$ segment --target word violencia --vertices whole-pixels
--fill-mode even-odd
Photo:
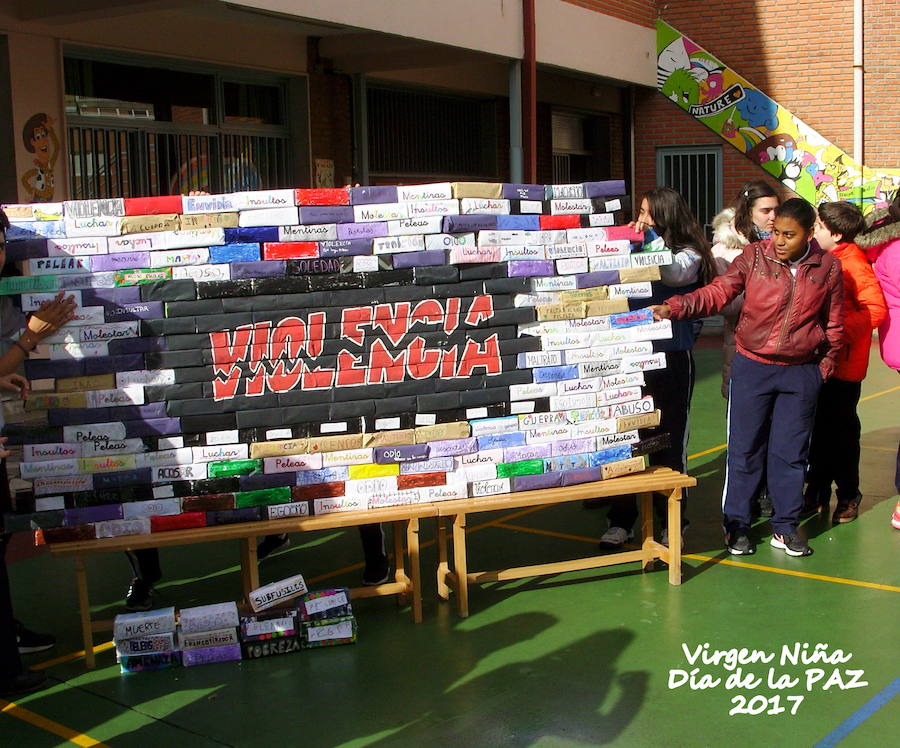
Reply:
[[[260,396],[267,392],[280,393],[296,389],[315,390],[425,379],[436,376],[447,379],[502,372],[498,336],[494,334],[481,341],[469,339],[447,348],[429,348],[420,334],[404,344],[405,337],[419,329],[437,326],[448,337],[463,326],[473,328],[495,317],[492,296],[482,295],[471,299],[451,298],[343,308],[339,325],[339,339],[349,345],[336,353],[336,366],[316,366],[314,360],[322,356],[325,342],[326,316],[324,312],[310,312],[306,317],[288,316],[277,322],[265,321],[239,326],[233,330],[210,333],[214,369],[213,394],[215,401],[231,399],[239,395]],[[240,365],[249,366],[249,375]]]

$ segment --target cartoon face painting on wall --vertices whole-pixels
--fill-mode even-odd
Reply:
[[[21,181],[27,193],[26,202],[52,202],[54,195],[55,185],[54,170],[59,154],[59,142],[54,126],[54,121],[45,113],[37,113],[30,117],[23,126],[22,137],[25,148],[29,153],[34,154],[33,165],[22,174]]]
[[[848,200],[857,203],[864,212],[888,202],[900,186],[900,171],[864,167],[707,51],[663,21],[657,20],[657,88],[662,94],[740,151],[791,190],[813,204],[829,201]]]

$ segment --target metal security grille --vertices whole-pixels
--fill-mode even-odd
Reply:
[[[681,193],[702,225],[708,226],[722,207],[722,148],[712,146],[708,147],[658,148],[656,152],[657,184],[672,187]]]
[[[492,129],[488,124],[495,111],[492,103],[481,100],[437,95],[423,92],[388,89],[372,87],[367,92],[370,174],[382,176],[414,175],[454,177],[493,177],[496,148]]]
[[[158,131],[151,127],[127,128],[72,124],[67,127],[70,186],[72,199],[169,195],[196,190],[215,192],[280,188],[289,186],[289,138],[282,137],[224,133],[174,132]]]

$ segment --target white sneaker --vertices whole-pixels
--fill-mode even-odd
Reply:
[[[614,548],[620,548],[624,545],[626,541],[633,538],[633,532],[629,532],[620,527],[611,526],[601,538],[599,543],[601,547]]]

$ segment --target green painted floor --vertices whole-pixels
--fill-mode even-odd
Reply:
[[[425,621],[417,626],[388,599],[358,601],[359,644],[255,661],[120,676],[111,651],[100,653],[96,671],[86,672],[80,659],[49,667],[55,687],[19,700],[0,717],[0,745],[47,746],[66,744],[65,729],[78,745],[147,746],[352,746],[375,745],[646,746],[895,745],[900,716],[900,655],[896,630],[900,614],[900,532],[892,529],[894,451],[900,434],[900,379],[879,360],[876,349],[863,391],[862,514],[857,522],[832,528],[826,520],[812,519],[805,526],[816,555],[794,560],[762,543],[756,555],[736,563],[722,551],[719,512],[724,454],[720,449],[692,459],[689,467],[701,484],[691,492],[684,585],[669,587],[664,569],[642,575],[635,565],[487,585],[471,590],[471,617],[463,621],[434,595],[434,543],[424,549]],[[470,567],[485,568],[588,556],[605,528],[604,512],[573,504],[524,514],[478,528],[499,515],[481,515],[471,523]],[[30,658],[33,665],[80,649],[73,576],[68,563],[41,555],[11,566],[17,611],[28,621],[58,633],[58,650]],[[236,543],[164,551],[160,605],[186,606],[232,599],[239,586]],[[294,537],[294,546],[262,566],[264,582],[301,572],[319,587],[357,583],[358,538],[353,530]],[[691,455],[715,449],[724,442],[724,402],[719,393],[719,352],[712,337],[696,355],[699,373],[692,417]],[[90,558],[91,592],[96,612],[116,613],[130,573],[124,556]],[[687,662],[683,644],[691,651],[705,643],[710,650],[757,649],[775,655],[773,662],[744,665],[739,677],[762,678],[762,683],[730,687],[723,665]],[[780,664],[781,649],[801,644],[843,650],[843,664]],[[712,688],[669,687],[670,671],[694,669]],[[786,675],[780,690],[765,683],[770,667],[775,681]],[[433,540],[434,525],[425,522],[423,540]],[[767,524],[756,527],[760,541],[769,539]],[[728,714],[743,703],[753,714]]]

